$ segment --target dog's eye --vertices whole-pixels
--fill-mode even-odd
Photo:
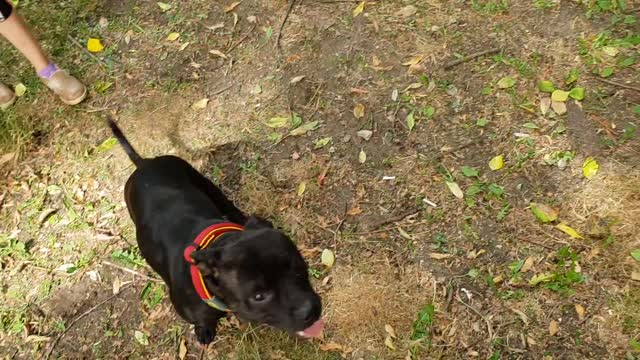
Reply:
[[[267,293],[261,292],[253,295],[253,296],[251,299],[252,302],[258,303],[263,302],[269,299],[270,295]]]

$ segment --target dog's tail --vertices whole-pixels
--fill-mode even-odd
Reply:
[[[138,167],[143,160],[143,159],[136,151],[126,138],[121,130],[110,116],[107,116],[107,121],[108,125],[111,129],[113,134],[118,141],[121,145],[126,153],[134,164]]]

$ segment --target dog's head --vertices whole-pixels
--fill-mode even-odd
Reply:
[[[314,292],[309,281],[307,265],[294,244],[284,233],[273,228],[267,221],[252,216],[245,225],[245,230],[228,235],[232,237],[220,245],[193,252],[191,256],[203,275],[206,285],[216,296],[220,296],[224,301],[237,315],[246,320],[259,323],[264,323],[306,337],[319,336],[322,329],[320,297]]]

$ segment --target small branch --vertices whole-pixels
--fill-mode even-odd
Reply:
[[[281,43],[280,45],[283,30],[286,23],[289,17],[296,2],[296,0],[289,0],[289,7],[288,5],[287,11],[281,23],[276,40],[276,45],[278,49],[281,49]]]
[[[233,50],[248,38],[248,36],[252,34],[256,27],[256,26],[255,22],[252,27],[239,41],[234,44],[226,51],[226,55],[230,54]]]
[[[210,95],[212,96],[216,96],[221,94],[225,92],[234,86],[233,85],[233,84],[219,90]]]
[[[65,329],[62,333],[57,336],[51,345],[47,353],[43,359],[48,360],[56,346],[59,342],[66,334],[77,322],[97,309],[106,303],[118,296],[131,286],[128,285],[121,288],[119,292],[110,296],[96,305],[91,308],[72,321]]]
[[[611,85],[630,90],[634,90],[635,91],[640,92],[640,88],[624,84],[605,79],[604,78],[596,77],[596,79],[600,81]]]
[[[459,302],[471,310],[483,319],[486,323],[489,335],[489,342],[493,340],[493,332],[491,322],[479,311],[472,306],[468,304],[461,299],[458,294],[456,294],[456,298],[458,302]]]
[[[459,59],[450,62],[445,65],[444,68],[446,70],[463,63],[470,61],[479,57],[496,53],[501,51],[501,49],[499,48],[491,48],[493,49],[486,50],[479,52],[474,53]]]
[[[102,264],[111,267],[118,269],[123,271],[140,277],[150,281],[159,282],[163,282],[162,280],[157,278],[148,276],[134,270],[115,264],[108,261],[103,261]]]
[[[96,61],[100,65],[104,67],[108,67],[106,63],[102,60],[89,51],[80,43],[70,35],[67,35],[68,39],[87,54]]]
[[[388,224],[397,222],[402,220],[410,216],[418,214],[418,210],[414,209],[409,212],[389,218],[378,222],[369,227],[369,231],[374,230],[375,230]]]

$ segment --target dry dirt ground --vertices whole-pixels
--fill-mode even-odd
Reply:
[[[640,147],[637,132],[640,115],[639,2],[630,0],[356,1],[297,0],[282,27],[290,3],[280,0],[204,1],[71,0],[48,3],[20,0],[19,7],[51,54],[90,86],[90,99],[73,109],[62,105],[39,83],[24,60],[3,41],[0,51],[2,82],[27,86],[14,108],[0,114],[1,165],[0,204],[0,357],[22,359],[45,358],[188,359],[640,359],[640,262],[631,255],[640,245]],[[203,353],[195,341],[192,329],[173,313],[163,287],[139,256],[121,191],[132,166],[103,124],[104,113],[113,114],[142,155],[180,154],[223,187],[243,210],[269,218],[291,235],[308,259],[316,288],[323,297],[326,328],[323,341],[302,341],[267,327],[244,325],[232,317],[221,326],[216,342]],[[328,270],[319,259],[324,248],[335,252],[336,264]],[[91,54],[85,49],[88,38],[100,38],[105,50]],[[531,210],[540,207],[548,220],[545,224]],[[554,88],[574,92],[555,92],[551,110],[548,91]]]

